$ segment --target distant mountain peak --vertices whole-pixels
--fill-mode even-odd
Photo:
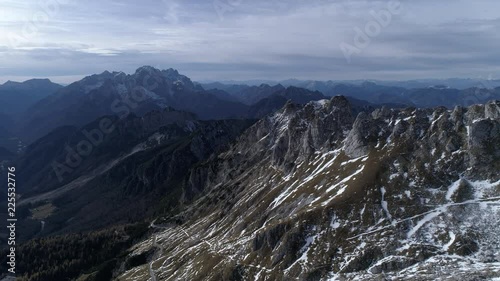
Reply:
[[[45,89],[49,89],[54,91],[62,87],[61,85],[54,83],[50,80],[46,78],[42,79],[32,79],[21,82],[18,82],[9,80],[5,83],[2,85],[0,85],[0,89],[13,90],[29,91]]]
[[[140,67],[136,70],[135,74],[139,74],[145,72],[149,74],[157,73],[161,72],[160,70],[151,66],[146,65],[141,67]]]
[[[3,84],[3,86],[7,86],[20,84],[21,83],[17,82],[14,81],[9,80]]]
[[[45,83],[49,82],[53,83],[52,82],[50,79],[46,78],[33,78],[35,79],[30,79],[24,82],[45,82]]]
[[[140,67],[135,71],[135,75],[141,74],[142,73],[146,73],[150,75],[156,74],[159,75],[163,74],[163,75],[167,77],[174,76],[180,76],[181,74],[176,69],[170,68],[162,70],[149,65],[145,65],[141,67]]]
[[[173,75],[178,76],[180,75],[178,71],[178,70],[171,68],[161,71],[167,74],[167,76]]]

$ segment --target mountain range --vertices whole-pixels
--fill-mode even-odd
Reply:
[[[64,87],[42,80],[32,80],[22,83],[9,82],[0,87],[16,87],[32,94],[42,93],[14,114],[0,115],[0,127],[17,150],[0,148],[2,181],[8,165],[16,166],[17,202],[18,279],[23,281],[68,280],[88,281],[113,280],[473,280],[500,278],[500,241],[498,236],[500,212],[500,88],[476,88],[456,89],[440,86],[411,88],[370,82],[346,83],[289,80],[282,83],[250,85],[216,83],[200,84],[173,69],[161,70],[145,66],[130,74],[109,71],[90,76]],[[0,244],[7,245],[7,236],[0,234]],[[2,251],[0,262],[6,264],[6,255]],[[1,191],[1,201],[6,204],[6,193]],[[0,219],[6,219],[4,211],[0,211]]]
[[[121,72],[107,72],[87,77],[63,88],[52,95],[32,106],[23,119],[23,127],[35,128],[34,129],[20,134],[26,139],[31,141],[62,125],[70,125],[81,126],[101,116],[110,114],[125,115],[132,113],[142,115],[152,110],[158,110],[168,106],[176,109],[189,111],[197,115],[200,119],[207,120],[235,118],[247,118],[253,107],[233,100],[221,98],[222,94],[215,91],[207,91],[195,84],[188,78],[172,69],[160,70],[146,66],[139,68],[133,75],[128,75]]]
[[[273,85],[280,84],[286,86],[293,86],[307,88],[313,85],[322,85],[322,87],[331,87],[339,84],[360,85],[367,82],[374,83],[378,85],[392,87],[397,87],[409,89],[436,87],[455,88],[461,90],[471,88],[486,88],[490,89],[500,87],[500,79],[480,78],[475,79],[465,78],[449,78],[447,79],[420,79],[395,81],[383,80],[329,80],[325,81],[315,80],[310,80],[290,79],[275,81],[277,80],[251,80],[233,81],[235,80],[208,81],[200,82],[205,85],[206,85],[210,88],[215,87],[220,87],[220,85],[232,85],[236,88],[240,86],[258,86],[262,84],[268,84]]]
[[[424,108],[442,106],[452,108],[458,105],[467,106],[479,103],[483,103],[500,98],[500,87],[492,88],[488,88],[484,85],[479,84],[475,87],[460,89],[451,88],[444,86],[430,86],[422,88],[407,88],[399,86],[389,86],[366,81],[359,84],[355,84],[314,81],[305,81],[287,87],[297,87],[308,90],[321,92],[325,97],[332,97],[338,95],[343,95],[376,104],[385,104],[390,103]],[[282,83],[272,87],[266,84],[259,86],[235,85],[228,85],[220,83],[212,83],[210,84],[202,84],[203,87],[209,89],[217,89],[225,91],[229,93],[243,102],[252,103],[252,100],[239,93],[250,93],[249,97],[271,95],[262,90],[276,87],[283,88]]]
[[[302,104],[315,100],[341,95],[377,105],[427,107],[444,106],[451,108],[457,105],[466,106],[491,100],[500,99],[500,88],[491,88],[491,84],[476,84],[483,87],[457,89],[441,86],[429,86],[422,88],[411,88],[409,84],[401,84],[407,88],[397,84],[353,81],[349,83],[314,81],[286,80],[283,84],[250,86],[246,85],[231,85],[219,83],[201,84],[195,82],[173,69],[161,70],[146,65],[130,75],[122,72],[106,72],[90,76],[64,87],[53,83],[48,80],[35,79],[20,83],[10,81],[0,86],[0,99],[7,109],[0,121],[0,128],[4,128],[0,136],[3,140],[13,136],[29,144],[58,127],[63,125],[82,126],[106,114],[125,115],[131,112],[140,115],[169,106],[173,108],[194,113],[201,119],[208,120],[234,118],[260,118],[282,107],[288,99]],[[12,142],[2,142],[0,146],[8,146],[14,151]],[[10,119],[14,121],[4,121]]]

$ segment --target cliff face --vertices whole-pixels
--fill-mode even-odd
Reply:
[[[354,117],[348,101],[340,96],[328,101],[312,102],[302,107],[288,103],[282,110],[250,127],[229,149],[191,171],[188,190],[205,190],[205,195],[186,207],[177,217],[159,219],[152,226],[156,232],[150,238],[136,245],[130,258],[153,249],[156,253],[148,264],[122,269],[117,280],[146,280],[152,276],[158,280],[376,280],[382,278],[405,278],[409,280],[428,280],[448,277],[452,280],[473,280],[480,277],[498,277],[500,273],[499,203],[500,191],[500,135],[499,102],[449,110],[444,108],[395,110],[383,108]]]

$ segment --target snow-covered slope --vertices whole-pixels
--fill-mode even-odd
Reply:
[[[500,140],[500,102],[450,110],[444,108],[391,110],[384,108],[352,117],[348,100],[342,97],[335,97],[330,100],[310,103],[304,107],[288,104],[278,113],[262,120],[246,131],[230,149],[192,171],[189,188],[207,193],[174,217],[157,219],[151,226],[155,233],[134,247],[129,258],[152,250],[156,252],[148,264],[122,267],[116,280],[474,280],[500,277]]]

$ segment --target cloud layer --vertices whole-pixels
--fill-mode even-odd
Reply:
[[[267,0],[205,0],[121,1],[32,0],[22,1],[0,0],[0,82],[10,79],[20,80],[31,77],[48,77],[60,82],[68,83],[82,76],[106,70],[134,71],[139,66],[147,64],[162,68],[172,67],[197,80],[285,79],[290,78],[325,80],[358,79],[377,79],[392,80],[422,78],[468,77],[475,78],[492,76],[497,78],[500,73],[498,50],[500,46],[499,19],[496,12],[500,7],[500,2],[491,0],[468,1],[464,0],[420,1],[399,0],[400,11],[385,22],[376,23],[376,15],[387,15],[391,1],[333,0]],[[342,44],[356,48],[348,61],[342,48]],[[359,46],[359,30],[370,40]]]

